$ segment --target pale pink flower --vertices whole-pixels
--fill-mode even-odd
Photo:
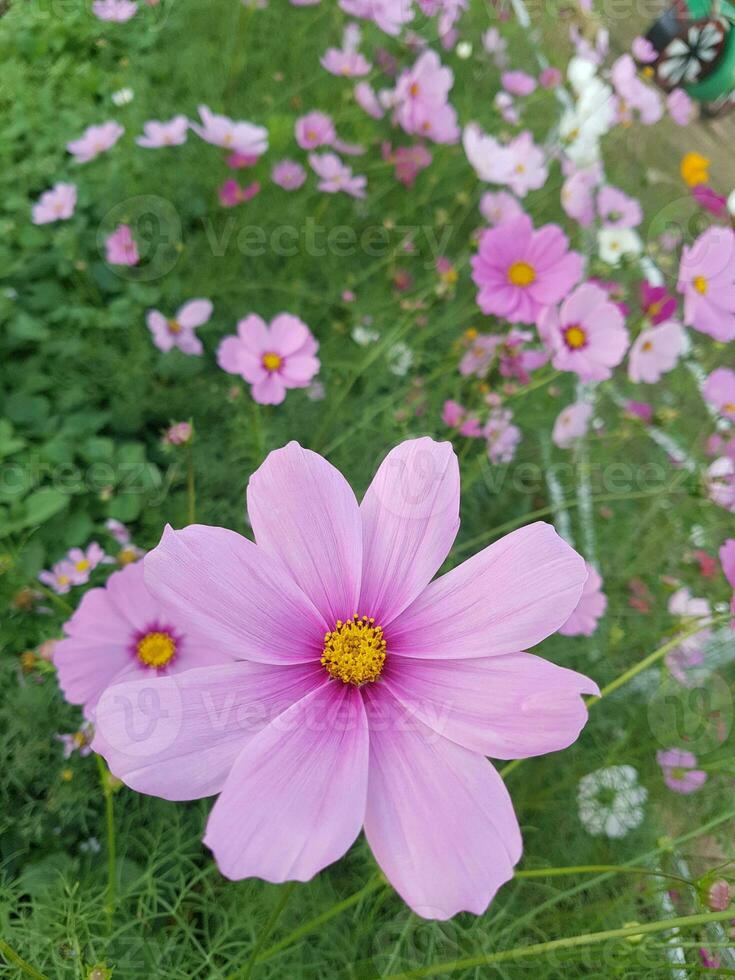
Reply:
[[[74,184],[59,182],[50,189],[42,193],[39,199],[32,207],[32,222],[37,225],[45,224],[68,219],[74,214],[77,200],[77,190]]]
[[[507,184],[510,175],[511,163],[507,148],[503,146],[493,137],[484,133],[477,124],[471,123],[465,127],[462,136],[463,147],[468,160],[480,180],[497,184]]]
[[[290,191],[296,190],[304,184],[307,175],[305,169],[297,162],[288,159],[284,159],[276,163],[273,167],[271,174],[272,181],[284,189]]]
[[[237,335],[227,337],[220,343],[217,353],[217,360],[220,367],[229,373],[239,375],[252,386],[251,393],[254,400],[262,404],[281,404],[285,398],[287,390],[295,388],[306,388],[319,371],[320,363],[316,355],[319,345],[306,324],[290,313],[280,313],[268,324],[256,314],[251,314],[237,323]]]
[[[178,115],[167,121],[150,120],[144,123],[144,134],[136,138],[136,143],[140,146],[146,148],[159,148],[184,144],[187,138],[189,126],[189,122],[186,116]]]
[[[343,45],[341,49],[332,47],[327,50],[320,60],[321,65],[329,72],[334,75],[346,77],[359,77],[369,74],[372,68],[370,62],[359,52],[358,47],[360,40],[360,31],[357,25],[351,24],[344,30]]]
[[[508,41],[501,34],[497,26],[489,29],[482,36],[483,47],[488,54],[490,54],[495,63],[498,68],[502,68],[506,64],[507,58],[506,54]]]
[[[616,60],[611,69],[610,76],[619,98],[618,115],[624,120],[630,119],[633,111],[637,113],[639,120],[645,125],[650,125],[659,121],[663,114],[663,106],[658,92],[642,81],[638,76],[635,63],[629,54],[625,54]]]
[[[707,907],[713,911],[726,911],[731,905],[733,898],[733,890],[730,884],[723,879],[718,879],[711,884],[707,894]]]
[[[515,126],[520,125],[521,116],[514,99],[509,93],[501,90],[494,97],[493,104],[500,114],[503,120],[510,125]]]
[[[164,444],[174,446],[186,445],[190,443],[193,437],[194,431],[192,424],[186,420],[173,424],[168,428],[164,434],[163,439]]]
[[[146,321],[155,345],[163,352],[168,352],[175,347],[189,355],[200,356],[203,351],[202,343],[193,331],[209,321],[214,307],[209,299],[193,299],[182,305],[172,318],[168,318],[158,310],[153,309],[147,312]]]
[[[520,429],[512,423],[512,411],[498,408],[491,412],[485,425],[481,431],[486,441],[487,454],[492,464],[511,462],[522,436]]]
[[[398,36],[403,25],[409,22],[414,17],[411,0],[340,0],[339,5],[344,12],[356,17],[371,20],[385,33],[392,36]]]
[[[636,36],[632,42],[631,49],[633,56],[639,63],[646,64],[656,61],[658,57],[657,52],[652,43],[646,38],[641,36]]]
[[[631,346],[628,363],[628,376],[632,382],[656,383],[665,374],[674,368],[687,345],[686,334],[680,324],[672,320],[642,330]]]
[[[77,163],[87,163],[113,147],[124,133],[124,128],[116,122],[110,121],[100,125],[92,125],[85,130],[81,137],[68,143],[66,147],[67,151],[74,156]]]
[[[367,179],[364,175],[353,175],[352,169],[343,163],[336,154],[330,153],[321,154],[309,153],[308,160],[310,165],[319,178],[318,189],[327,193],[343,192],[356,198],[364,198],[366,193]]]
[[[586,562],[586,568],[588,575],[578,604],[568,619],[559,630],[560,634],[567,636],[575,636],[579,635],[590,636],[596,631],[599,620],[603,615],[607,607],[607,598],[602,589],[603,582],[601,577],[595,568],[590,564]]]
[[[686,126],[691,122],[695,114],[694,103],[688,94],[681,88],[677,88],[668,94],[666,101],[667,110],[673,121],[680,126]]]
[[[537,147],[530,132],[524,131],[517,136],[507,144],[509,173],[505,182],[517,196],[524,197],[528,191],[538,189],[544,185],[548,176],[548,171],[541,148]]]
[[[459,367],[459,373],[464,376],[473,375],[479,377],[485,376],[503,339],[499,335],[481,334],[473,339],[470,346],[461,359]]]
[[[563,77],[561,72],[557,67],[550,66],[543,69],[539,76],[539,84],[545,89],[550,89],[557,88],[562,82]]]
[[[539,332],[552,351],[552,364],[558,370],[575,372],[583,381],[597,381],[606,380],[612,376],[612,369],[621,363],[627,349],[629,340],[623,316],[617,306],[609,300],[606,292],[596,285],[585,283],[574,290],[559,308],[549,306],[539,318]]]
[[[677,290],[684,295],[684,323],[723,342],[735,339],[735,234],[731,228],[723,226],[712,226],[702,233],[692,245],[683,247],[680,263]]]
[[[484,313],[502,317],[513,323],[534,323],[544,308],[561,300],[579,280],[582,272],[582,258],[578,253],[568,250],[568,239],[558,226],[550,224],[534,230],[530,217],[525,214],[516,219],[484,231],[480,238],[478,253],[471,260],[473,280],[479,288],[476,301]]]
[[[707,775],[706,771],[696,769],[697,761],[693,753],[679,749],[673,748],[663,751],[658,751],[656,757],[662,771],[664,781],[669,789],[680,794],[689,794],[700,789],[707,780]]]
[[[379,99],[371,85],[367,81],[363,81],[356,84],[354,91],[355,100],[364,111],[373,118],[378,119],[382,118],[384,114],[384,109],[381,104]]]
[[[703,394],[708,403],[715,407],[720,414],[735,421],[735,371],[728,368],[718,368],[711,372],[707,378],[703,387]]]
[[[441,65],[438,55],[432,50],[426,50],[411,68],[406,70],[399,76],[395,90],[396,120],[407,133],[421,135],[440,143],[455,143],[459,137],[456,112],[447,100],[454,78],[452,70]]]
[[[396,179],[407,187],[411,187],[419,173],[431,164],[432,156],[428,149],[420,143],[404,147],[399,147],[393,150],[389,143],[384,143],[382,147],[382,155],[384,159],[394,164]]]
[[[598,173],[596,167],[578,170],[565,180],[561,192],[561,204],[566,214],[575,220],[583,227],[588,227],[593,223],[596,211],[595,206],[595,188],[598,182]]]
[[[735,538],[728,538],[719,550],[719,557],[723,572],[729,584],[733,590],[733,594],[731,602],[731,608],[733,615],[733,627],[735,630]]]
[[[200,105],[198,109],[201,120],[201,125],[191,122],[189,127],[206,142],[240,153],[260,157],[268,150],[268,132],[266,128],[247,121],[235,121],[226,116],[213,113],[206,105]]]
[[[106,258],[107,262],[114,265],[133,266],[138,264],[140,257],[137,247],[133,237],[131,228],[125,224],[120,224],[105,240]]]
[[[136,14],[138,7],[137,3],[130,0],[95,0],[92,4],[92,12],[100,19],[104,21],[121,23],[129,20]]]
[[[146,585],[174,613],[199,626],[212,648],[241,661],[117,685],[98,704],[94,748],[106,758],[112,772],[136,790],[177,800],[218,794],[204,837],[226,877],[306,881],[345,853],[363,830],[382,872],[410,907],[425,918],[447,919],[464,909],[480,915],[501,885],[511,878],[523,846],[507,788],[486,758],[526,757],[563,748],[576,739],[588,715],[581,694],[599,694],[592,680],[523,652],[556,630],[576,607],[586,575],[583,560],[545,523],[515,531],[432,583],[459,530],[459,465],[450,445],[422,438],[400,444],[384,459],[360,506],[344,476],[320,456],[293,443],[270,454],[250,480],[247,497],[254,542],[224,528],[196,526],[166,531],[160,545],[144,559]],[[140,724],[152,701],[159,707],[157,726]]]
[[[38,576],[39,581],[51,589],[58,594],[65,594],[69,592],[72,586],[76,584],[75,577],[75,570],[72,562],[67,559],[64,559],[54,564],[50,571],[46,570],[41,571]]]
[[[606,185],[599,190],[597,197],[597,211],[604,227],[620,229],[635,228],[640,224],[643,218],[642,210],[639,201],[632,198],[619,189],[610,185]]]
[[[715,460],[707,469],[705,480],[710,498],[718,505],[735,514],[735,460],[727,455]]]
[[[586,435],[593,413],[593,406],[589,403],[583,402],[569,405],[560,412],[555,421],[552,433],[552,441],[560,448],[567,449]]]
[[[517,70],[506,71],[501,74],[501,84],[506,91],[512,95],[522,97],[531,94],[537,88],[537,82],[532,76],[523,71]]]
[[[331,146],[336,139],[336,131],[331,117],[321,111],[313,111],[297,119],[294,128],[296,141],[302,149],[310,150],[326,146]]]
[[[515,219],[524,214],[523,207],[513,194],[503,191],[497,192],[485,192],[480,200],[479,209],[481,214],[491,226],[496,226]]]
[[[66,558],[71,568],[72,581],[74,585],[81,585],[89,581],[91,572],[101,564],[108,564],[113,563],[113,559],[109,557],[97,542],[92,542],[86,549],[76,548],[70,549]]]

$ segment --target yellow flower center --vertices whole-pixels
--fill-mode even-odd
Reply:
[[[386,644],[381,626],[375,626],[375,620],[366,616],[359,617],[356,612],[351,619],[345,622],[338,620],[333,631],[329,632],[325,635],[321,663],[332,677],[357,686],[377,680],[381,673],[386,659]]]
[[[75,563],[75,569],[79,572],[83,572],[89,569],[90,565],[89,560],[85,559],[81,559]]]
[[[536,278],[535,268],[528,263],[523,261],[516,261],[509,267],[507,275],[509,282],[516,286],[525,287],[533,283]]]
[[[570,349],[577,350],[585,346],[587,338],[584,330],[579,324],[575,324],[568,327],[564,330],[564,338],[567,345]]]
[[[518,163],[515,167],[515,172],[519,174],[521,174],[525,173],[525,167],[522,163]]]
[[[411,97],[415,98],[419,95],[420,89],[418,82],[414,82],[409,89],[409,93]]]
[[[735,402],[726,402],[722,407],[723,411],[727,413],[735,413]]]
[[[282,363],[282,356],[272,352],[267,352],[262,357],[262,364],[265,369],[270,372],[277,371]]]
[[[176,643],[172,636],[165,632],[152,632],[143,636],[136,644],[137,655],[141,662],[148,666],[159,669],[167,665],[176,653]]]
[[[175,335],[179,334],[181,332],[182,328],[178,321],[174,319],[170,319],[167,324],[168,330],[170,334]]]
[[[653,316],[657,316],[661,311],[664,302],[660,301],[654,301],[654,302],[649,305],[648,311],[649,315]]]
[[[680,767],[676,767],[671,769],[671,777],[675,780],[680,781],[684,779],[687,773],[685,769]]]
[[[646,352],[648,352],[652,350],[653,349],[653,345],[651,341],[645,341],[642,345],[642,350]]]
[[[126,565],[136,560],[137,556],[135,551],[131,548],[123,548],[118,555],[118,561],[120,565]]]
[[[693,279],[693,283],[694,287],[700,294],[705,295],[708,289],[708,281],[704,276],[698,275]]]
[[[70,583],[70,578],[66,575],[62,574],[58,576],[57,581],[59,585],[66,585]]]

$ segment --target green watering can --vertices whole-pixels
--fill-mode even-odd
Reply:
[[[699,102],[720,105],[735,101],[735,6],[728,0],[677,0],[652,26],[646,36],[658,54],[652,66],[655,80],[665,91],[680,87]]]

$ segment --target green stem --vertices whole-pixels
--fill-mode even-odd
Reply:
[[[323,913],[310,920],[270,947],[256,957],[256,963],[261,963],[271,958],[278,953],[292,945],[328,921],[355,905],[377,889],[385,886],[386,882],[382,875],[377,875],[361,889],[349,897],[339,902]]]
[[[684,877],[678,875],[643,867],[629,866],[607,865],[599,865],[587,865],[519,870],[515,872],[514,879],[530,879],[581,874],[624,873],[665,878],[696,888],[696,883]]]
[[[40,583],[34,583],[32,589],[42,592],[49,599],[63,612],[67,615],[70,615],[74,613],[74,608],[51,589]]]
[[[187,455],[186,459],[187,467],[187,501],[188,523],[193,525],[196,521],[196,497],[195,474],[193,462],[193,455],[191,443],[189,442],[186,449]]]
[[[243,71],[245,64],[244,51],[245,37],[248,23],[253,13],[254,6],[238,3],[239,10],[237,17],[237,23],[234,33],[235,37],[229,70],[223,96],[223,103],[228,106],[239,76]]]
[[[109,772],[101,755],[96,755],[96,759],[100,777],[100,781],[105,800],[108,871],[108,877],[106,893],[105,910],[108,922],[108,931],[111,931],[116,898],[115,876],[116,868],[116,856],[115,833],[112,789],[110,785]]]
[[[456,970],[465,970],[487,966],[492,964],[542,956],[555,951],[599,944],[614,939],[622,939],[683,928],[694,927],[733,918],[734,910],[722,912],[702,913],[663,920],[651,923],[637,924],[600,932],[583,934],[540,943],[457,960],[447,963],[433,965],[402,973],[389,976],[384,980],[407,980],[450,973]]]
[[[38,971],[19,956],[5,940],[0,939],[0,951],[8,962],[14,965],[25,974],[35,980],[49,980],[46,976]]]
[[[283,887],[280,898],[255,944],[248,962],[243,969],[230,975],[226,980],[249,980],[258,959],[259,954],[273,930],[297,883],[293,881]]]
[[[256,469],[262,462],[265,456],[265,439],[261,409],[260,405],[253,399],[251,399],[252,413],[252,428],[255,445],[255,456],[253,469]]]

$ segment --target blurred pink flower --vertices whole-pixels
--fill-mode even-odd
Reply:
[[[32,220],[34,224],[39,225],[69,219],[74,213],[77,200],[77,190],[74,184],[59,182],[50,189],[42,193],[39,199],[32,207]]]
[[[260,157],[268,150],[268,133],[267,129],[247,121],[235,121],[226,116],[213,113],[206,105],[200,105],[198,109],[201,120],[201,125],[191,122],[189,127],[206,142],[240,153]]]
[[[116,144],[124,132],[124,128],[116,122],[110,121],[103,124],[90,126],[86,129],[81,137],[68,143],[66,147],[67,151],[74,156],[77,163],[87,163]]]
[[[339,5],[344,12],[356,17],[371,20],[384,32],[392,36],[397,36],[404,24],[409,22],[414,16],[411,4],[401,0],[340,0]]]
[[[155,345],[163,352],[168,352],[175,347],[188,355],[200,356],[203,351],[202,343],[194,333],[195,329],[204,324],[210,319],[213,307],[209,299],[193,299],[181,306],[173,318],[169,319],[159,311],[154,309],[147,312],[146,321]]]
[[[566,214],[575,220],[583,227],[588,227],[593,223],[595,216],[595,189],[599,181],[599,175],[596,166],[579,170],[575,172],[565,180],[561,192],[561,204]]]
[[[578,253],[568,250],[568,239],[558,226],[550,224],[534,230],[530,217],[525,215],[483,232],[480,238],[478,253],[471,260],[473,280],[479,288],[476,301],[484,313],[502,317],[513,323],[534,323],[543,309],[561,300],[579,280],[582,272],[582,258]]]
[[[628,346],[628,335],[623,316],[615,304],[611,303],[605,291],[595,285],[587,283],[576,288],[562,304],[560,310],[550,305],[540,316],[538,326],[540,334],[552,351],[552,364],[558,370],[575,372],[584,381],[601,381],[612,377],[612,369],[622,361]]]
[[[536,145],[530,132],[524,131],[509,142],[506,148],[508,156],[508,164],[509,171],[505,182],[517,196],[524,197],[528,191],[538,189],[544,185],[548,176],[548,170],[545,162],[543,150]]]
[[[227,337],[220,343],[217,353],[217,360],[220,367],[229,373],[239,375],[252,386],[251,393],[254,400],[262,404],[281,404],[290,388],[306,388],[320,369],[320,363],[317,357],[318,343],[305,323],[289,313],[280,313],[268,325],[259,315],[251,314],[237,323],[237,335]]]
[[[669,789],[680,794],[689,794],[700,789],[707,779],[706,771],[696,769],[697,761],[695,756],[690,752],[674,748],[666,750],[657,752],[657,761],[661,768],[664,780]]]
[[[96,17],[104,21],[121,23],[129,20],[136,14],[138,7],[137,3],[130,0],[95,0],[92,4],[92,11]]]
[[[537,85],[536,80],[526,72],[518,70],[504,71],[501,75],[501,85],[510,94],[516,96],[526,96],[532,93],[536,89]]]
[[[695,110],[693,101],[690,97],[683,89],[677,88],[668,94],[666,101],[667,110],[672,119],[677,125],[684,126],[688,125],[693,119],[695,114]]]
[[[144,134],[136,138],[136,143],[140,146],[146,148],[159,148],[185,144],[188,135],[189,121],[185,115],[178,115],[167,121],[150,120],[144,123]]]
[[[320,154],[310,153],[308,157],[310,165],[319,178],[318,189],[327,193],[343,192],[356,198],[364,198],[366,193],[367,178],[362,175],[353,175],[352,169],[343,163],[336,154],[330,153]]]
[[[503,339],[500,335],[480,334],[471,340],[470,346],[461,359],[459,366],[459,373],[464,376],[473,375],[479,377],[485,376]]]
[[[703,387],[703,395],[707,402],[716,408],[721,415],[735,421],[735,371],[728,368],[717,368],[708,375]]]
[[[512,423],[513,416],[511,410],[498,408],[491,412],[486,423],[482,429],[482,433],[486,441],[487,453],[492,464],[511,462],[522,436],[519,428]]]
[[[65,594],[69,592],[72,586],[76,584],[74,577],[74,566],[67,558],[55,563],[50,571],[46,570],[41,571],[38,576],[39,581],[51,589],[58,594]]]
[[[678,291],[684,294],[684,323],[723,342],[735,339],[735,234],[731,228],[722,226],[713,226],[702,233],[691,246],[685,246],[682,251],[679,270]]]
[[[439,143],[454,143],[460,138],[456,112],[448,101],[448,93],[453,84],[454,78],[452,70],[441,65],[439,57],[432,49],[422,53],[411,69],[404,71],[399,77],[395,88],[396,120],[406,133],[423,136]]]
[[[129,225],[121,224],[105,239],[106,261],[114,265],[133,266],[137,265],[140,259],[139,253]]]
[[[523,207],[514,195],[506,191],[492,192],[488,191],[483,194],[479,206],[480,213],[491,226],[496,226],[517,218],[524,214]]]
[[[593,412],[592,404],[585,402],[580,402],[568,406],[561,411],[555,421],[552,433],[552,440],[559,448],[568,449],[577,441],[586,435]]]
[[[710,885],[707,895],[707,904],[709,909],[713,911],[726,911],[731,905],[733,898],[733,890],[731,885],[724,879],[717,879]]]
[[[599,190],[597,197],[597,211],[604,227],[621,229],[626,228],[636,228],[644,218],[639,201],[630,197],[621,190],[610,185],[606,185]]]
[[[641,420],[646,424],[650,424],[653,418],[653,407],[648,403],[631,400],[627,400],[625,404],[625,411],[629,414]]]
[[[295,137],[298,144],[302,149],[310,150],[332,145],[336,139],[336,131],[331,117],[324,113],[315,111],[298,118],[295,124]]]
[[[557,67],[550,66],[543,69],[539,76],[539,84],[545,89],[552,89],[558,87],[562,82],[563,77],[561,72]]]
[[[89,581],[91,572],[101,564],[108,564],[113,563],[113,559],[109,557],[97,542],[93,542],[85,549],[73,548],[68,552],[67,559],[71,567],[72,581],[74,585],[81,585]]]
[[[296,190],[304,184],[307,176],[305,169],[297,162],[288,159],[284,159],[276,163],[273,167],[271,174],[272,181],[284,189],[290,191]]]
[[[168,428],[164,434],[163,439],[164,444],[174,446],[187,445],[192,439],[194,432],[192,424],[186,420],[173,424]]]
[[[722,195],[718,194],[711,188],[702,184],[691,188],[691,192],[692,196],[700,207],[719,218],[725,217],[728,213],[727,198]]]
[[[220,186],[218,193],[220,204],[224,207],[233,207],[250,200],[260,192],[261,186],[258,181],[254,181],[242,188],[235,179],[229,179]]]
[[[574,636],[579,635],[590,636],[596,631],[599,620],[603,615],[607,607],[607,598],[602,589],[603,581],[597,570],[589,563],[585,563],[588,575],[578,604],[568,619],[560,629],[560,634],[567,636]]]
[[[366,75],[371,71],[373,65],[358,51],[361,35],[359,27],[352,22],[344,29],[342,49],[330,47],[320,61],[323,67],[333,75],[348,77],[358,77]]]
[[[404,147],[397,147],[394,151],[388,142],[382,144],[383,159],[395,165],[395,178],[405,186],[410,188],[420,172],[432,163],[432,155],[426,147],[419,143]]]
[[[643,280],[640,284],[640,303],[642,311],[652,324],[658,324],[670,319],[675,313],[677,309],[677,299],[670,294],[665,286],[654,286],[647,280]]]
[[[727,455],[716,459],[707,469],[705,479],[709,495],[713,502],[731,512],[735,513],[735,460]]]
[[[354,93],[355,100],[364,111],[373,118],[378,119],[382,118],[384,114],[384,109],[381,104],[379,99],[371,85],[365,81],[361,81],[355,86]]]
[[[687,341],[685,332],[679,323],[672,320],[642,330],[631,346],[628,364],[628,376],[632,382],[656,383],[664,375],[675,367],[679,358],[686,348]]]
[[[633,56],[639,63],[647,64],[656,61],[658,57],[657,52],[650,41],[646,38],[641,36],[636,36],[632,42],[631,49]]]
[[[663,106],[658,92],[639,78],[635,63],[629,54],[624,54],[615,61],[611,69],[610,76],[620,101],[619,102],[618,113],[622,120],[626,121],[632,118],[633,109],[637,113],[640,120],[644,125],[650,125],[655,123],[663,116]]]

